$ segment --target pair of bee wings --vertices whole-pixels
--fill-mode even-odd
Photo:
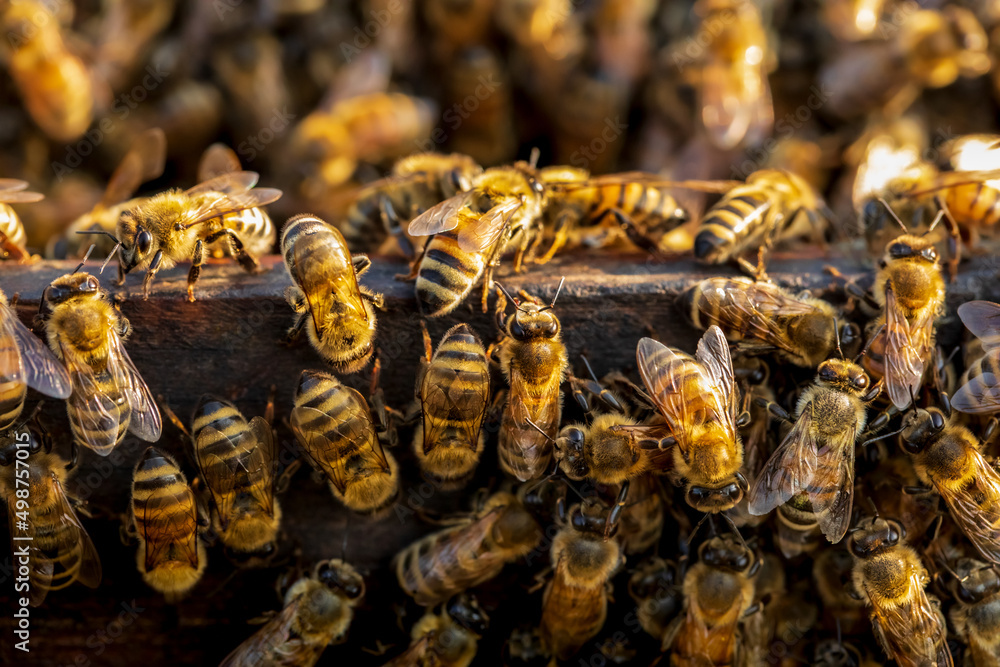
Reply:
[[[386,474],[391,470],[381,444],[376,436],[373,422],[365,400],[361,394],[352,388],[343,387],[342,391],[352,392],[355,403],[362,407],[349,419],[335,419],[326,413],[311,407],[300,406],[293,409],[290,416],[291,428],[315,468],[322,470],[340,493],[344,493],[353,476],[346,466],[345,450],[373,460]]]
[[[453,370],[454,377],[446,381],[424,382],[420,398],[424,416],[423,454],[429,453],[449,425],[449,420],[457,420],[461,422],[464,438],[471,448],[475,449],[478,445],[480,429],[485,410],[490,400],[489,391],[489,373],[484,357],[482,370],[473,372]],[[447,410],[446,419],[428,418],[428,406],[439,406],[435,413],[440,413],[441,405]]]
[[[958,314],[965,326],[982,342],[986,358],[998,361],[989,367],[993,368],[1000,367],[1000,304],[984,301],[972,301],[964,304],[958,308]],[[961,412],[973,414],[987,414],[1000,411],[1000,379],[994,373],[987,371],[971,379],[956,392],[952,400],[952,406]]]
[[[689,378],[677,377],[673,372],[678,362],[687,361],[688,357],[650,338],[641,338],[636,351],[637,365],[650,397],[666,420],[669,430],[685,458],[689,451],[688,430],[712,421],[720,422],[729,437],[735,441],[737,401],[734,376],[729,346],[721,330],[713,324],[698,343],[695,357],[699,364],[699,381]],[[696,405],[702,408],[692,413],[691,408]]]
[[[40,606],[49,591],[62,589],[77,581],[90,588],[97,588],[102,578],[101,563],[95,547],[72,507],[57,477],[49,472],[51,476],[53,507],[49,524],[52,528],[46,534],[62,534],[67,542],[74,543],[70,549],[56,553],[47,551],[38,547],[40,537],[37,533],[35,518],[29,514],[26,531],[15,528],[24,521],[17,517],[14,503],[8,502],[8,517],[12,535],[34,538],[32,542],[12,541],[13,548],[24,543],[30,545],[30,606]]]
[[[274,506],[273,502],[274,480],[276,461],[276,446],[270,425],[260,416],[253,418],[248,424],[246,430],[235,437],[229,437],[210,426],[204,427],[199,435],[214,443],[212,448],[217,450],[219,442],[227,442],[231,451],[225,458],[198,446],[194,447],[196,460],[215,503],[222,526],[227,526],[231,518],[234,503],[240,492],[245,489],[257,504],[260,510],[269,516],[273,516]]]
[[[984,558],[994,564],[1000,565],[1000,473],[985,458],[978,450],[971,449],[966,454],[973,471],[967,486],[960,489],[950,489],[945,485],[934,483],[935,490],[943,497],[955,521]]]
[[[292,250],[293,258],[292,272],[294,280],[301,288],[306,298],[313,323],[318,336],[321,340],[326,337],[329,316],[334,307],[346,318],[360,318],[368,322],[368,314],[363,301],[352,260],[342,239],[340,243],[326,243],[327,252],[328,270],[318,270],[314,257],[306,257],[311,243],[310,235],[302,234],[296,240]]]
[[[953,660],[947,645],[944,619],[937,607],[932,604],[924,589],[924,583],[919,573],[915,572],[910,575],[908,584],[910,595],[909,602],[896,606],[883,606],[874,596],[866,595],[870,608],[870,615],[875,635],[887,653],[894,658],[899,667],[953,667]]]
[[[121,418],[121,399],[130,406],[128,431],[142,440],[155,443],[160,437],[162,424],[159,409],[143,379],[131,360],[117,333],[110,329],[106,332],[107,355],[105,372],[113,386],[102,388],[92,366],[71,347],[59,340],[64,362],[72,382],[72,393],[68,400],[69,414],[83,440],[83,444],[102,456],[108,456],[117,443],[116,437]],[[111,433],[110,441],[99,437]]]
[[[431,632],[412,642],[405,652],[385,663],[382,667],[422,667],[426,665],[441,665],[441,659],[435,646],[435,631]]]
[[[547,457],[558,428],[561,411],[559,388],[562,381],[562,375],[551,375],[546,385],[534,399],[534,411],[529,407],[524,398],[529,392],[528,385],[519,369],[510,367],[508,374],[510,388],[506,416],[514,425],[514,435],[509,445],[519,449],[521,456],[516,458],[506,457],[506,461],[518,479],[524,481],[540,475],[539,461]],[[548,433],[548,437],[537,430],[542,429]],[[510,424],[502,424],[502,428],[509,428]]]
[[[893,290],[887,284],[885,292],[885,330],[884,377],[886,393],[896,408],[903,410],[907,408],[920,388],[926,366],[927,360],[931,359],[934,312],[927,308],[920,311],[911,323],[903,315]]]
[[[198,568],[197,535],[197,507],[194,491],[185,483],[178,492],[172,492],[164,488],[156,490],[144,500],[134,500],[135,521],[141,528],[146,551],[145,558],[145,567],[148,572],[162,564],[167,556],[171,555],[170,561],[187,562],[194,568]]]
[[[219,667],[256,667],[261,664],[278,665],[285,667],[302,667],[314,665],[326,647],[327,643],[310,643],[293,634],[293,622],[298,613],[302,598],[300,596],[284,607],[281,612],[269,620],[263,627],[224,658]]]
[[[0,203],[32,203],[45,199],[43,194],[26,190],[28,183],[20,179],[0,178]]]
[[[494,246],[502,237],[514,215],[523,205],[522,199],[514,197],[507,197],[484,213],[477,215],[467,208],[482,194],[473,189],[458,194],[430,208],[412,220],[409,225],[408,232],[412,237],[430,236],[456,229],[464,218],[473,218],[456,232],[458,246],[469,252],[484,252]]]
[[[693,600],[687,602],[685,613],[674,619],[665,631],[660,650],[667,652],[677,652],[675,646],[680,638],[689,647],[704,647],[704,650],[688,657],[697,659],[690,664],[714,664],[713,654],[718,655],[721,647],[717,644],[727,640],[735,644],[733,665],[745,666],[745,662],[741,659],[745,653],[740,645],[739,614],[734,614],[732,620],[709,627],[704,620],[704,615],[695,611],[693,607],[697,602]],[[683,638],[678,637],[683,630]]]
[[[190,197],[202,197],[202,201],[196,206],[191,206],[175,224],[178,229],[192,227],[229,214],[266,205],[275,201],[282,196],[282,191],[274,188],[264,188],[252,189],[259,177],[256,172],[238,171],[223,174],[188,189],[184,194]]]
[[[751,515],[761,516],[784,504],[800,493],[806,493],[824,535],[833,543],[840,542],[849,527],[853,507],[855,446],[857,435],[857,422],[847,426],[839,436],[822,442],[817,441],[812,410],[814,405],[810,403],[804,407],[794,425],[777,450],[771,455],[753,484],[748,495],[748,510]]]
[[[72,394],[72,385],[70,375],[49,348],[20,321],[14,309],[6,305],[0,305],[0,344],[4,349],[0,350],[0,382],[22,383],[42,393],[55,398],[66,399]]]

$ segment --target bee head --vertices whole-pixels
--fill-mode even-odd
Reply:
[[[581,481],[590,475],[590,468],[585,457],[584,450],[586,439],[585,431],[578,426],[567,426],[561,430],[554,445],[555,455],[564,474],[573,481]]]
[[[975,604],[1000,592],[1000,576],[994,568],[973,559],[963,558],[957,562],[953,573],[955,577],[951,586],[953,594],[960,600],[967,604]]]
[[[711,567],[739,573],[750,573],[757,560],[753,552],[746,546],[736,541],[729,534],[721,537],[714,537],[702,544],[699,549],[699,557],[700,561]]]
[[[696,485],[690,486],[686,492],[686,500],[689,505],[700,512],[712,514],[726,511],[740,502],[747,490],[746,480],[741,476],[735,480],[718,488]]]
[[[631,577],[628,584],[630,594],[635,598],[646,600],[651,598],[663,605],[670,604],[678,605],[679,601],[676,596],[678,581],[680,577],[676,564],[657,557],[652,557],[639,568]]]
[[[609,518],[607,507],[600,501],[593,497],[588,497],[572,509],[570,520],[573,527],[580,532],[604,537]],[[608,535],[613,536],[617,531],[617,524],[611,528]]]
[[[856,647],[835,639],[825,639],[816,645],[814,665],[827,665],[831,667],[855,667],[862,664],[862,657]]]
[[[549,339],[554,338],[560,333],[560,322],[549,306],[540,306],[531,302],[523,305],[519,305],[517,310],[506,319],[506,330],[509,336],[520,342],[536,339]]]
[[[43,450],[45,444],[41,437],[30,428],[22,431],[21,426],[16,425],[8,429],[4,434],[0,435],[0,467],[7,467],[13,465],[17,459],[18,450],[27,451],[29,457],[34,455]],[[21,431],[27,433],[28,439],[22,438],[18,441],[18,436]],[[18,444],[23,445],[18,448]]]
[[[366,591],[364,580],[354,567],[339,559],[319,562],[316,568],[316,579],[330,589],[340,591],[348,600],[358,600],[364,596]]]
[[[83,272],[64,275],[52,282],[44,291],[42,300],[50,305],[63,303],[76,298],[100,298],[102,294],[99,282],[94,276]]]
[[[918,454],[928,447],[935,437],[943,431],[947,421],[941,411],[936,408],[931,408],[927,410],[917,409],[907,414],[904,420],[903,427],[901,432],[903,447],[906,451],[912,454]]]
[[[898,260],[912,259],[932,264],[936,263],[938,259],[938,254],[933,244],[927,238],[905,234],[890,242],[887,246],[883,261],[887,263]]]
[[[905,535],[905,530],[898,522],[875,516],[871,518],[863,518],[857,527],[848,538],[848,548],[853,555],[858,558],[868,558],[896,546]]]
[[[121,244],[120,256],[122,269],[126,273],[150,260],[158,247],[155,237],[143,224],[136,214],[136,210],[127,210],[122,213],[117,224],[116,236]]]
[[[489,619],[485,612],[481,609],[475,596],[467,593],[462,593],[453,597],[447,604],[447,613],[457,624],[475,634],[480,636],[484,634],[488,627]]]
[[[865,393],[870,387],[871,383],[869,377],[862,367],[851,361],[834,358],[822,362],[818,369],[816,379],[818,383],[829,385],[846,392],[853,393]]]

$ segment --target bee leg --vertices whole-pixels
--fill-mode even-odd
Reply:
[[[117,267],[117,277],[115,283],[118,286],[123,286],[126,280],[126,276],[124,268],[119,257],[119,261]]]
[[[422,337],[424,346],[425,358],[427,362],[431,362],[433,350],[432,341],[427,328],[425,320],[421,319],[420,325],[421,323]]]
[[[364,287],[359,285],[359,292],[362,298],[367,300],[379,309],[384,309],[384,299],[382,294],[373,292]]]
[[[247,252],[241,240],[233,230],[229,229],[224,229],[210,236],[205,241],[210,243],[223,235],[226,235],[231,252],[246,272],[251,273],[257,272],[259,268],[259,263],[257,259]]]
[[[636,224],[632,218],[619,209],[615,208],[610,210],[610,212],[630,242],[649,253],[655,257],[662,257],[664,256],[659,247],[658,241],[647,234],[646,231]]]
[[[488,265],[484,272],[481,305],[483,314],[488,312],[488,302],[489,294],[493,286],[493,269],[492,265]]]
[[[996,434],[998,427],[1000,427],[1000,420],[994,416],[989,421],[984,431],[982,439],[982,445],[985,446],[990,443],[993,438]]]
[[[608,541],[612,531],[618,523],[626,505],[626,501],[630,486],[630,480],[626,479],[621,485],[614,507],[610,511],[606,519],[604,535],[604,541]]]
[[[787,411],[777,404],[760,397],[757,397],[753,399],[754,404],[759,407],[764,408],[773,416],[781,420],[790,422],[792,421],[791,417]]]
[[[184,435],[190,439],[192,436],[181,420],[172,409],[166,401],[164,397],[160,394],[157,398],[159,404],[162,411],[168,418]]]
[[[555,229],[555,235],[552,243],[546,252],[542,257],[535,260],[536,264],[545,264],[550,261],[555,255],[567,242],[572,221],[574,216],[568,211],[563,211],[556,220]],[[538,239],[541,239],[541,235],[538,235]]]
[[[360,254],[356,255],[353,255],[351,259],[356,276],[360,277],[362,275],[371,267],[371,262],[368,256],[364,254]]]
[[[283,339],[283,344],[290,345],[296,341],[300,336],[308,317],[308,313],[300,313],[293,324],[286,333]]]
[[[949,234],[948,239],[948,245],[949,259],[947,265],[947,269],[949,281],[953,283],[957,279],[958,268],[961,258],[961,239],[959,227],[951,212],[943,198],[935,196],[937,203],[944,215],[944,218],[947,222]]]
[[[387,196],[383,195],[379,199],[379,205],[380,215],[383,225],[389,234],[394,237],[401,250],[407,258],[412,258],[416,255],[413,245],[403,231],[403,224],[390,200]]]
[[[410,271],[406,274],[397,274],[395,277],[396,280],[409,282],[415,280],[418,276],[420,267],[425,256],[434,237],[433,235],[427,238],[418,256],[410,263]]]
[[[143,281],[143,296],[144,300],[148,300],[149,294],[149,289],[153,279],[158,271],[161,263],[163,254],[161,250],[157,250],[145,275]]]

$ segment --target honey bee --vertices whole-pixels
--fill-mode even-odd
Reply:
[[[482,168],[470,157],[462,154],[416,153],[396,162],[389,176],[364,186],[359,192],[348,210],[342,232],[352,247],[376,247],[389,234],[395,237],[406,254],[413,255],[413,248],[404,226],[421,213],[439,203],[469,189],[474,178],[482,173]]]
[[[82,258],[94,242],[96,253],[108,255],[113,252],[116,241],[113,236],[121,213],[138,205],[144,198],[131,198],[142,183],[158,178],[163,172],[166,156],[166,136],[161,128],[152,128],[138,135],[112,174],[100,200],[91,210],[73,221],[67,229],[61,244],[65,246],[65,258]],[[102,231],[108,233],[90,235],[92,231]]]
[[[459,50],[488,42],[494,7],[497,3],[492,0],[473,0],[459,4],[442,0],[434,0],[423,5],[423,16],[434,38],[430,48],[439,62],[449,62]]]
[[[856,325],[846,324],[838,335],[836,310],[827,301],[810,296],[808,292],[795,295],[773,283],[741,277],[704,279],[681,294],[680,303],[696,328],[702,329],[712,325],[719,326],[741,353],[752,355],[773,352],[781,361],[803,367],[815,368],[836,350],[838,344],[859,339],[860,333]]]
[[[813,385],[802,393],[795,410],[796,421],[778,449],[771,455],[749,492],[749,512],[754,515],[762,515],[793,500],[790,521],[802,525],[802,514],[810,514],[830,542],[838,543],[847,531],[852,514],[854,486],[854,449],[857,438],[865,429],[867,421],[866,406],[877,398],[883,388],[878,383],[873,386],[868,376],[856,362],[834,358],[820,363]],[[783,418],[789,416],[779,406],[771,405],[769,409]]]
[[[1000,612],[1000,577],[995,568],[974,559],[962,558],[957,561],[954,568],[954,579],[949,586],[957,602],[948,613],[958,636],[966,643],[971,654],[971,665],[982,667],[996,665],[1000,654],[1000,635],[996,628]]]
[[[886,654],[902,667],[953,666],[953,661],[947,645],[945,620],[938,600],[925,592],[929,578],[917,552],[905,542],[901,524],[876,517],[862,519],[848,539],[848,548],[855,560],[853,576],[854,586],[865,602],[874,632]]]
[[[721,150],[731,150],[742,143],[755,144],[770,134],[774,123],[774,114],[767,72],[776,66],[776,57],[770,50],[760,11],[756,5],[735,0],[699,0],[694,9],[701,17],[699,44],[704,36],[708,41],[700,67],[698,91],[702,122],[712,142]]]
[[[616,501],[616,496],[622,498],[621,485],[613,485],[608,489],[612,494],[608,501],[620,503],[620,515],[612,516],[612,521],[618,519],[619,523],[618,539],[621,543],[625,554],[630,555],[644,552],[659,543],[664,525],[663,495],[656,476],[649,472],[629,481],[627,500]]]
[[[232,556],[240,562],[252,562],[257,558],[266,559],[275,552],[275,542],[281,519],[281,509],[274,497],[276,446],[269,418],[255,417],[248,422],[234,405],[225,400],[205,395],[200,400],[195,410],[190,434],[199,471],[211,494],[215,510],[212,516],[213,529]],[[269,413],[274,411],[271,403]]]
[[[33,121],[55,142],[68,143],[82,136],[93,120],[95,99],[91,78],[83,61],[68,48],[61,31],[59,20],[49,10],[49,4],[32,0],[6,4],[0,17],[4,32],[7,36],[6,61],[7,68]]]
[[[334,497],[350,509],[364,515],[377,515],[388,509],[399,495],[399,470],[395,458],[383,449],[367,402],[357,390],[344,385],[331,374],[306,369],[300,376],[294,395],[294,406],[290,418],[291,427],[303,451],[315,469],[326,477]],[[391,444],[395,432],[389,431],[384,406],[376,405],[382,428]],[[373,389],[373,404],[377,398]]]
[[[1000,411],[1000,392],[997,379],[1000,375],[1000,304],[984,301],[970,301],[959,306],[958,314],[964,324],[976,337],[983,347],[983,353],[967,362],[967,368],[960,381],[960,387],[951,400],[952,407],[961,412],[973,414],[988,414]]]
[[[8,302],[6,295],[0,290],[0,370],[0,375],[4,380],[0,385],[0,434],[11,427],[22,413],[28,386],[46,395],[62,399],[69,398],[72,392],[72,384],[69,374],[52,352],[19,320],[13,303]]]
[[[715,325],[709,327],[699,343],[695,357],[646,337],[639,341],[636,353],[637,365],[649,395],[666,421],[666,430],[659,426],[615,426],[611,428],[625,431],[641,442],[644,435],[652,435],[656,448],[672,450],[671,476],[686,487],[685,500],[697,511],[715,513],[724,512],[739,503],[750,485],[740,471],[743,461],[743,447],[736,427],[744,425],[744,418],[737,419],[737,394],[729,347],[721,330]]]
[[[479,45],[463,50],[455,55],[443,75],[444,98],[441,106],[446,109],[441,118],[452,128],[448,138],[450,149],[470,156],[483,165],[496,165],[510,161],[514,156],[518,147],[511,82],[505,60],[492,50]],[[467,106],[469,99],[478,98],[481,102],[474,108]],[[489,82],[489,96],[482,97],[484,82]]]
[[[134,269],[146,269],[142,291],[147,299],[152,279],[161,268],[170,268],[180,261],[191,260],[187,288],[189,302],[194,300],[194,285],[198,279],[208,246],[223,238],[228,239],[231,253],[247,271],[255,271],[258,265],[256,260],[247,250],[240,236],[232,226],[234,218],[231,214],[265,205],[278,199],[282,191],[269,188],[250,189],[257,183],[257,174],[253,172],[236,172],[223,175],[183,191],[172,190],[144,199],[135,206],[122,212],[117,224],[115,239],[120,248],[119,274],[121,278]]]
[[[40,201],[45,197],[40,193],[26,191],[27,182],[16,179],[0,179],[0,250],[3,254],[2,259],[12,259],[22,262],[30,261],[31,257],[26,248],[27,238],[24,226],[16,211],[8,204],[15,203],[28,203]]]
[[[663,636],[662,651],[670,651],[672,665],[683,667],[698,665],[741,665],[742,639],[741,624],[753,604],[755,593],[754,580],[761,562],[750,549],[727,536],[711,538],[699,547],[699,561],[686,572],[683,584],[685,612],[675,619]]]
[[[83,272],[75,272],[56,279],[43,292],[38,318],[44,326],[48,345],[65,366],[71,379],[72,391],[67,403],[67,412],[75,441],[106,457],[124,437],[126,431],[147,442],[157,442],[161,432],[161,418],[159,410],[139,372],[130,359],[122,341],[131,334],[131,325],[118,311],[95,277]]]
[[[429,606],[443,602],[455,594],[490,580],[498,575],[506,563],[511,562],[528,554],[537,546],[542,536],[538,523],[515,496],[505,492],[498,492],[486,500],[481,509],[452,526],[422,538],[400,551],[394,559],[394,567],[400,587],[420,605]]]
[[[905,415],[902,433],[903,449],[913,456],[914,466],[921,481],[932,486],[944,499],[955,521],[983,557],[994,564],[1000,564],[1000,474],[983,456],[978,439],[965,427],[948,421],[942,412],[934,407],[927,410],[919,409]]]
[[[614,533],[614,525],[610,530],[605,526],[609,519],[607,509],[601,502],[593,498],[589,498],[572,508],[569,518],[553,539],[550,556],[555,571],[543,594],[541,623],[540,628],[543,644],[556,660],[567,660],[602,629],[606,618],[611,579],[624,562],[621,546],[616,540],[608,540],[604,536]]]
[[[357,278],[370,268],[370,261],[366,255],[351,256],[343,236],[338,230],[313,215],[302,214],[289,219],[282,233],[281,246],[286,269],[295,284],[286,290],[286,299],[298,316],[288,335],[289,339],[296,338],[304,327],[313,347],[324,360],[340,372],[347,373],[356,372],[368,364],[373,355],[376,324],[374,306],[381,307],[382,297],[360,286]]]
[[[540,477],[547,468],[551,459],[554,440],[561,420],[562,402],[561,384],[568,368],[567,351],[560,338],[561,324],[552,309],[561,289],[562,280],[552,302],[545,306],[536,298],[522,291],[523,304],[512,297],[516,310],[510,316],[506,315],[507,298],[501,287],[497,289],[496,319],[501,335],[498,354],[501,368],[511,387],[501,420],[498,449],[501,470],[523,481]]]
[[[353,610],[365,596],[365,582],[353,566],[337,558],[318,563],[311,576],[302,578],[295,582],[285,595],[283,610],[224,659],[219,667],[313,667],[329,644],[343,642],[353,618]]]
[[[725,193],[720,201],[711,207],[699,223],[694,243],[694,255],[698,261],[708,264],[723,264],[735,260],[747,271],[747,263],[743,256],[748,250],[775,245],[785,240],[804,236],[822,242],[824,219],[828,216],[826,204],[813,187],[800,177],[788,171],[772,169],[763,169],[751,173],[744,182],[729,188],[728,182],[718,182],[716,189]],[[710,189],[707,183],[699,189]]]
[[[629,594],[638,606],[636,614],[637,621],[643,630],[658,641],[662,641],[672,621],[683,607],[684,598],[682,588],[683,572],[677,564],[657,557],[650,557],[643,561],[631,576],[628,583]]]
[[[436,317],[449,313],[462,303],[479,281],[483,279],[482,302],[483,312],[487,312],[487,299],[493,284],[493,271],[507,248],[517,246],[513,269],[520,271],[531,241],[538,231],[546,198],[545,188],[538,178],[533,164],[518,162],[513,165],[488,169],[473,180],[471,188],[429,209],[409,223],[408,232],[413,237],[431,236],[420,255],[413,263],[410,276],[416,279],[415,288],[418,301],[425,316]]]
[[[23,430],[19,425],[0,434],[0,490],[7,505],[9,523],[16,554],[21,543],[16,540],[25,540],[30,563],[28,592],[31,606],[40,606],[49,591],[63,589],[77,582],[95,589],[101,581],[102,571],[97,551],[75,512],[72,504],[64,489],[70,468],[63,458],[51,452],[51,443],[39,433],[30,428]]]
[[[489,618],[480,607],[475,597],[463,593],[456,596],[438,612],[428,611],[413,627],[411,633],[412,643],[405,653],[386,663],[385,667],[468,667],[476,656],[479,638],[486,632]]]
[[[154,447],[149,446],[136,465],[132,485],[129,528],[133,529],[139,540],[137,559],[138,568],[145,582],[151,587],[164,595],[168,602],[176,602],[195,586],[202,576],[207,563],[205,547],[198,534],[199,515],[195,495],[173,457]]]
[[[585,165],[593,173],[605,173],[613,171],[624,146],[627,133],[624,131],[632,97],[632,91],[626,82],[614,80],[598,71],[587,71],[581,67],[572,68],[549,65],[540,71],[551,70],[539,82],[539,95],[549,108],[553,124],[552,138],[555,163]]]
[[[485,434],[481,428],[490,399],[490,374],[486,353],[479,339],[468,325],[460,324],[448,330],[432,356],[430,338],[424,328],[425,355],[417,374],[416,395],[421,407],[422,421],[416,428],[412,448],[425,475],[451,488],[460,487],[472,477],[485,445]]]
[[[853,558],[846,550],[839,548],[827,548],[819,551],[813,560],[812,569],[814,586],[822,605],[821,607],[828,625],[839,624],[846,635],[859,634],[867,630],[867,621],[864,602],[858,596],[853,586]]]

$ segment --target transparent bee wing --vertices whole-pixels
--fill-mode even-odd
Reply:
[[[967,302],[959,306],[957,312],[964,325],[982,342],[985,348],[991,349],[1000,345],[1000,304],[987,301],[978,300]]]
[[[475,199],[475,192],[471,190],[456,195],[432,207],[412,220],[409,225],[407,230],[410,236],[430,236],[455,229],[459,222],[458,214],[460,210]]]
[[[0,336],[8,337],[16,344],[17,354],[0,354],[0,377],[9,382],[22,382],[39,392],[55,398],[66,399],[72,394],[72,384],[67,370],[47,346],[26,327],[20,321],[13,309],[8,306],[0,306]]]
[[[112,331],[109,335],[109,347],[108,368],[112,375],[121,395],[125,397],[131,408],[129,432],[146,442],[156,442],[160,437],[162,425],[159,409],[143,379],[131,360],[118,335]]]
[[[954,409],[967,414],[989,414],[1000,411],[1000,379],[993,372],[984,372],[972,378],[958,390],[952,398],[951,403]]]

